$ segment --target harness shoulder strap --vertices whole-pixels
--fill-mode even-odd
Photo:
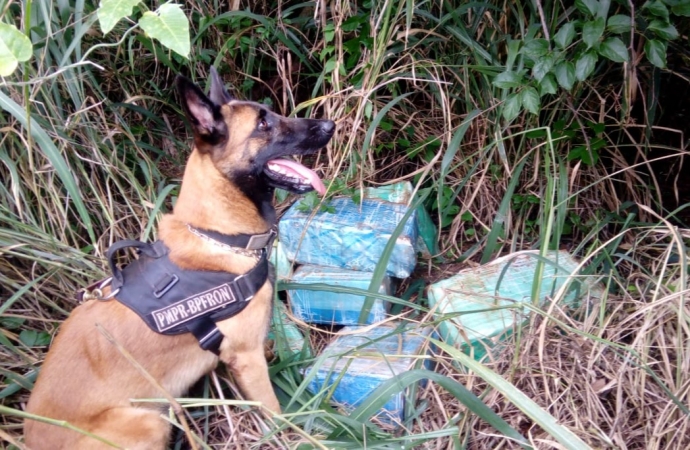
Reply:
[[[113,243],[108,249],[106,255],[111,272],[113,276],[113,289],[117,289],[123,284],[123,278],[122,273],[115,263],[115,258],[118,251],[127,248],[135,248],[137,252],[151,258],[159,258],[167,254],[168,250],[166,246],[161,241],[157,241],[153,244],[146,243],[136,240],[124,240]]]
[[[161,240],[151,245],[136,241],[122,241],[113,245],[107,252],[108,259],[113,275],[112,287],[119,290],[115,298],[135,312],[155,332],[166,335],[173,335],[189,332],[194,334],[203,349],[218,353],[223,336],[214,323],[234,316],[242,311],[269,278],[269,267],[266,249],[262,250],[260,259],[250,271],[240,275],[224,272],[185,270],[170,262],[168,249]],[[141,256],[121,270],[115,265],[115,255],[120,249],[135,247]]]

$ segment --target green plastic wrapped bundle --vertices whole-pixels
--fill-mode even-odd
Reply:
[[[483,266],[464,270],[454,276],[431,285],[428,290],[429,303],[436,316],[440,320],[439,331],[445,341],[467,351],[473,348],[475,358],[479,359],[511,332],[516,324],[528,318],[530,310],[520,305],[531,303],[532,290],[538,263],[538,251],[526,251],[506,256]],[[539,305],[544,305],[546,298],[552,298],[566,282],[571,281],[563,299],[564,305],[573,305],[577,299],[587,294],[601,299],[605,290],[590,277],[579,276],[575,273],[578,263],[567,251],[549,251],[547,255],[539,290]]]
[[[303,334],[294,322],[290,320],[287,314],[287,309],[285,305],[282,301],[276,300],[274,303],[274,307],[270,331],[269,330],[268,339],[273,341],[273,353],[279,356],[284,355],[297,355],[301,354],[304,358],[310,358],[312,354],[308,341],[306,342]]]

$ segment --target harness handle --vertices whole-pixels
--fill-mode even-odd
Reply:
[[[158,246],[136,240],[123,240],[114,243],[107,250],[106,256],[113,278],[122,284],[124,280],[121,272],[115,263],[115,257],[118,251],[127,248],[133,247],[137,249],[137,252],[153,258],[157,258],[165,254],[165,250],[158,247]]]

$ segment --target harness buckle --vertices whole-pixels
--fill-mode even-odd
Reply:
[[[254,293],[252,293],[252,288],[247,284],[246,273],[240,275],[233,280],[230,284],[232,290],[236,300],[234,301],[244,302],[248,302],[254,297]]]
[[[223,340],[223,336],[218,328],[214,326],[214,328],[207,334],[199,338],[197,335],[197,337],[200,347],[204,350],[208,351],[212,351],[217,354],[219,354],[219,350],[220,344]]]
[[[263,248],[271,248],[273,241],[277,235],[275,228],[271,228],[268,232],[261,234],[252,235],[247,244],[245,249],[250,250],[255,250]]]

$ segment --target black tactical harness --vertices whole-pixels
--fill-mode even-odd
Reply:
[[[268,251],[275,236],[275,231],[259,235],[224,235],[213,231],[193,229],[194,233],[202,233],[210,239],[223,245],[244,250],[256,250],[260,256],[258,262],[249,272],[240,275],[216,271],[185,270],[175,265],[169,258],[169,249],[162,240],[151,244],[130,240],[116,242],[106,252],[112,274],[111,290],[117,300],[138,314],[153,331],[165,335],[175,335],[190,332],[196,337],[201,348],[218,354],[223,337],[215,322],[234,316],[244,309],[259,289],[265,284],[269,274]],[[121,270],[117,268],[114,259],[118,250],[135,247],[140,256]]]

